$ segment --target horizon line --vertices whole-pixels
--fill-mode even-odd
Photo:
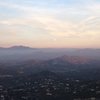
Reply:
[[[11,46],[5,46],[7,47],[0,46],[0,48],[4,48],[5,49],[15,47],[25,47],[35,49],[35,48],[38,49],[100,49],[100,48],[87,47],[35,47],[24,45],[13,45]]]

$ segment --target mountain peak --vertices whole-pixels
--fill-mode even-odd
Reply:
[[[8,49],[33,49],[31,47],[25,46],[19,45],[21,46],[13,46]]]

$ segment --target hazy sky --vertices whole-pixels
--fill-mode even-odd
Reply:
[[[6,47],[14,45],[25,45],[35,47],[57,47],[86,48],[100,48],[100,0],[0,0],[0,46]]]

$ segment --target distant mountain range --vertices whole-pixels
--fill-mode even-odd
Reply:
[[[65,50],[69,51],[70,49],[70,51],[77,50],[79,52],[85,52],[83,51],[87,52],[94,51],[94,50],[100,52],[100,49],[98,47],[97,49],[91,48],[84,48],[82,49],[78,48],[80,49],[76,48],[34,48],[26,46],[20,45],[16,46],[15,44],[15,46],[7,47],[0,47],[0,50],[5,49],[5,50],[10,49],[21,49],[19,50],[24,49],[36,49],[49,50],[55,50],[53,51],[58,50]]]
[[[54,59],[60,57],[64,55],[71,56],[66,58],[67,57],[65,57],[69,62],[73,60],[73,64],[74,63],[80,62],[81,64],[81,60],[84,60],[84,62],[86,62],[85,60],[84,58],[88,57],[86,58],[100,59],[100,49],[84,49],[68,48],[33,48],[25,46],[14,46],[7,48],[2,48],[1,46],[0,51],[0,63],[3,62],[18,62],[31,60],[35,59],[36,60],[47,60]],[[81,59],[81,58],[78,61],[77,56],[79,57],[85,57]],[[74,59],[70,57],[73,56],[74,56]]]
[[[51,48],[52,49],[46,48],[40,49],[27,47],[23,46],[12,46],[14,47],[6,48],[0,48],[0,73],[11,73],[15,74],[15,75],[19,73],[20,74],[30,74],[43,71],[60,72],[68,72],[69,74],[74,72],[81,73],[84,71],[84,73],[85,75],[85,72],[90,73],[93,71],[94,73],[93,75],[99,71],[98,69],[100,69],[100,50],[98,49],[76,49],[58,48],[59,49]],[[96,72],[95,70],[96,68]]]
[[[6,48],[0,47],[0,50],[30,50],[31,48],[31,50],[36,48],[32,48],[27,46],[13,46],[11,47]]]

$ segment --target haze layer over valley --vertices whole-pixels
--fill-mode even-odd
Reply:
[[[84,49],[68,48],[34,48],[23,46],[14,46],[12,47],[6,48],[2,48],[1,46],[0,51],[0,61],[1,63],[6,62],[6,63],[9,62],[17,62],[30,60],[34,59],[35,60],[47,60],[62,56],[66,55],[69,56],[78,56],[87,57],[95,59],[99,59],[100,57],[100,49],[91,49],[93,48],[88,49]]]

